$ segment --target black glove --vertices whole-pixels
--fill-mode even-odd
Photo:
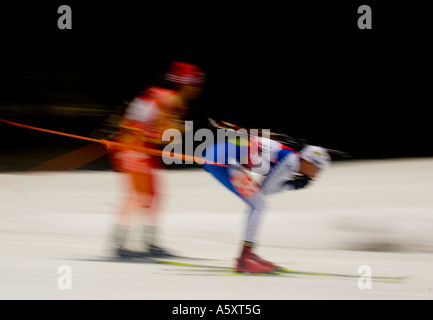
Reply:
[[[289,190],[294,190],[301,189],[308,185],[308,183],[313,179],[305,175],[303,175],[301,176],[296,178],[292,180],[286,181],[284,184],[285,188]]]

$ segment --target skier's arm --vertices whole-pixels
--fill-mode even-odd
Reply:
[[[298,156],[292,153],[281,160],[268,174],[264,180],[261,185],[263,193],[266,194],[272,194],[277,193],[284,190],[293,190],[295,186],[291,186],[292,182],[286,185],[289,181],[294,181],[294,173],[298,172],[300,163]]]
[[[174,129],[180,131],[182,134],[185,133],[185,127],[184,116],[187,111],[183,101],[179,96],[175,95],[169,95],[160,100],[163,107],[163,111],[161,113],[161,117],[159,120],[161,133],[168,129]]]
[[[296,177],[293,179],[287,181],[283,184],[283,188],[286,190],[294,190],[301,189],[307,186],[312,179],[309,177],[305,175],[301,175],[303,176]]]

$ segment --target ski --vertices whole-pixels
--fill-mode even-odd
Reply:
[[[258,273],[238,272],[232,267],[209,264],[192,262],[189,261],[201,261],[206,260],[213,261],[210,259],[206,259],[178,256],[165,259],[148,256],[142,256],[144,257],[136,258],[108,257],[96,259],[82,259],[82,261],[101,262],[119,262],[153,264],[157,264],[175,267],[181,267],[179,268],[162,268],[163,274],[178,275],[205,276],[278,276],[282,277],[305,276],[328,277],[354,279],[358,279],[362,276],[359,274],[351,274],[324,272],[319,272],[291,269],[280,267],[273,271],[268,273]],[[371,278],[376,281],[401,281],[407,278],[406,276],[372,276]],[[178,260],[189,260],[187,262]]]
[[[204,275],[241,275],[264,276],[264,275],[271,276],[291,276],[296,275],[329,277],[346,278],[359,278],[360,274],[346,274],[338,273],[316,272],[288,269],[283,267],[279,267],[272,272],[266,273],[249,273],[239,272],[230,267],[202,264],[164,260],[152,259],[154,263],[176,266],[189,267],[189,269],[185,268],[181,270],[184,273],[172,273],[175,274]],[[401,281],[407,277],[383,276],[372,276],[372,280],[385,281]],[[179,269],[163,269],[166,271],[179,272]]]

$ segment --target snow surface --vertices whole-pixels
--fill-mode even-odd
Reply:
[[[359,266],[366,265],[371,268],[373,276],[407,276],[405,280],[394,282],[373,280],[371,289],[360,290],[357,278],[346,278],[293,275],[288,277],[199,275],[187,267],[146,263],[120,262],[108,259],[112,255],[111,236],[117,210],[123,195],[123,177],[120,173],[84,171],[52,173],[9,173],[0,175],[0,299],[141,299],[145,300],[200,299],[266,299],[433,299],[433,158],[409,158],[405,159],[344,161],[334,163],[315,184],[304,190],[281,193],[268,198],[268,207],[259,231],[257,253],[267,259],[287,268],[308,271],[357,274]],[[165,203],[162,208],[160,241],[162,245],[178,255],[197,259],[176,259],[180,261],[232,267],[242,242],[246,205],[224,188],[206,172],[200,169],[161,171]],[[63,264],[71,267],[72,289],[58,289],[58,268]]]

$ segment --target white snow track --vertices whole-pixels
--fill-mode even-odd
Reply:
[[[268,207],[259,231],[258,255],[289,269],[317,272],[356,274],[361,265],[369,266],[373,276],[408,276],[402,281],[373,281],[371,289],[360,289],[358,279],[301,275],[283,276],[202,276],[185,271],[185,266],[146,263],[118,262],[110,259],[110,238],[116,210],[122,195],[122,182],[119,173],[79,171],[65,173],[41,174],[6,173],[0,175],[0,299],[224,299],[274,299],[433,299],[433,158],[427,158],[335,162],[315,184],[304,190],[285,192],[268,198]],[[167,196],[161,218],[162,230],[161,239],[164,246],[179,255],[204,260],[177,260],[192,263],[231,267],[239,251],[242,240],[246,206],[202,169],[189,169],[161,172],[165,186],[162,191]],[[71,272],[71,289],[60,289],[58,267],[68,265]]]

